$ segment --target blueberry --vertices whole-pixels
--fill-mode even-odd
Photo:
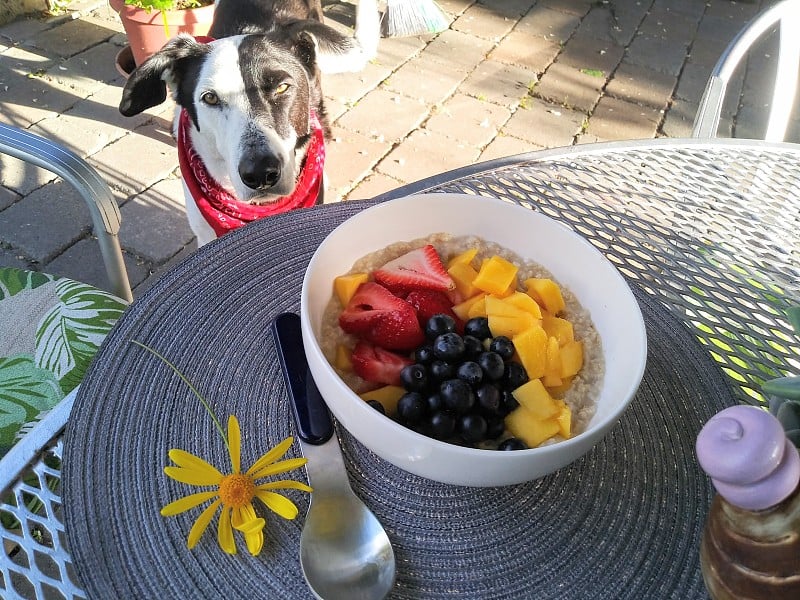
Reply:
[[[443,409],[444,405],[441,395],[438,393],[434,393],[426,396],[426,402],[429,414],[433,414]]]
[[[414,351],[413,358],[416,363],[423,364],[430,364],[434,358],[432,345],[423,345]]]
[[[498,450],[504,451],[521,450],[527,449],[527,445],[521,440],[517,438],[512,437],[505,440],[498,445]]]
[[[465,350],[465,345],[462,337],[456,333],[452,332],[448,332],[440,335],[435,338],[433,345],[434,356],[439,359],[449,362],[456,362],[463,358]]]
[[[415,392],[407,392],[398,400],[397,410],[398,416],[406,423],[411,424],[418,423],[426,413],[427,406],[425,401],[419,393]]]
[[[504,361],[510,360],[513,356],[515,351],[514,345],[511,339],[505,336],[497,336],[491,340],[489,347],[489,351],[495,352],[500,355]]]
[[[367,401],[367,404],[382,414],[385,415],[385,409],[383,405],[378,401],[373,399]]]
[[[524,367],[519,363],[513,361],[505,363],[505,368],[503,378],[504,387],[509,390],[513,390],[519,387],[528,381],[528,376]]]
[[[482,416],[474,414],[465,414],[460,417],[457,422],[457,428],[460,435],[463,440],[468,443],[475,443],[485,439],[488,426],[486,421]]]
[[[425,366],[421,364],[413,364],[405,367],[401,370],[400,375],[401,383],[406,390],[412,392],[418,392],[423,390],[427,387],[428,381],[428,375]]]
[[[432,437],[442,440],[449,438],[454,434],[456,422],[455,417],[449,413],[440,411],[434,413],[430,418],[430,430]]]
[[[456,374],[457,378],[462,379],[474,387],[479,385],[483,378],[483,369],[475,362],[471,361],[467,361],[458,366]]]
[[[491,333],[488,322],[488,318],[484,317],[474,317],[466,322],[464,331],[465,335],[470,335],[482,340],[489,338],[491,338]]]
[[[508,414],[514,410],[520,405],[510,390],[505,390],[502,392],[501,407],[500,413],[504,414]]]
[[[482,341],[476,337],[471,335],[464,335],[463,337],[465,348],[465,359],[471,360],[475,359],[480,353],[484,351],[484,347]]]
[[[505,370],[505,364],[501,356],[495,352],[488,351],[483,353],[479,356],[477,361],[483,370],[485,375],[487,378],[495,381],[501,379]]]
[[[425,332],[426,336],[429,340],[433,340],[443,334],[455,332],[456,328],[455,320],[451,316],[444,314],[434,314],[427,322],[425,326]]]
[[[446,408],[458,414],[462,414],[466,413],[472,409],[475,403],[475,395],[470,385],[465,381],[458,379],[450,379],[443,382],[440,386],[440,394],[445,407]]]
[[[486,414],[493,415],[499,414],[500,410],[502,397],[500,391],[496,385],[490,383],[486,383],[477,388],[475,393],[478,407]]]
[[[498,416],[492,416],[487,418],[487,426],[486,439],[495,439],[499,437],[503,434],[505,430],[505,426],[504,419]]]
[[[434,360],[429,367],[429,371],[430,379],[435,382],[440,382],[449,379],[454,378],[456,373],[456,366],[442,360]]]

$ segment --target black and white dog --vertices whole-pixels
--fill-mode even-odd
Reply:
[[[186,197],[187,216],[200,246],[246,222],[295,208],[313,205],[322,200],[323,186],[324,141],[330,134],[319,74],[360,70],[376,53],[380,34],[379,15],[376,0],[358,0],[355,32],[351,38],[323,23],[321,0],[218,0],[208,40],[180,34],[138,67],[125,84],[119,109],[124,116],[133,116],[166,100],[168,87],[180,111],[175,130]]]

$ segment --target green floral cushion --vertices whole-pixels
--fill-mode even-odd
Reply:
[[[46,274],[9,268],[0,268],[0,457],[45,414],[79,384],[94,355],[108,332],[126,307],[124,302],[111,294],[79,282]]]

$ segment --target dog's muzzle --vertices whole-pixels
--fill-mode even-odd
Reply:
[[[282,168],[281,161],[275,156],[271,154],[265,154],[257,155],[249,154],[238,163],[238,172],[242,182],[248,187],[254,190],[263,190],[268,189],[276,185],[281,179]]]

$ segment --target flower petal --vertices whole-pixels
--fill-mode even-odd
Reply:
[[[236,548],[231,525],[231,509],[223,508],[222,514],[220,516],[218,527],[218,542],[220,547],[228,554],[236,554]]]
[[[240,531],[246,535],[251,535],[256,533],[262,531],[266,523],[265,518],[257,518],[246,521],[235,527],[238,531]]]
[[[263,455],[248,469],[247,474],[251,475],[258,470],[272,463],[285,454],[293,442],[293,437],[290,436]]]
[[[285,489],[295,489],[308,492],[313,492],[313,488],[301,482],[292,480],[280,480],[278,481],[272,481],[261,484],[256,487],[260,490]]]
[[[159,513],[163,516],[172,516],[178,514],[195,507],[212,498],[218,495],[218,491],[214,491],[202,492],[189,495],[174,501],[163,507]]]
[[[290,520],[295,518],[299,511],[295,504],[287,498],[279,494],[273,492],[257,489],[256,496],[271,510],[282,517]]]
[[[190,550],[195,546],[208,526],[221,502],[222,501],[218,499],[203,511],[193,525],[189,533],[187,541],[187,546]]]
[[[248,550],[253,556],[258,556],[263,548],[264,541],[263,526],[256,531],[249,533],[245,533],[245,539]],[[263,519],[259,519],[260,521],[264,521]]]
[[[183,450],[177,449],[171,449],[168,454],[169,458],[179,467],[200,472],[207,472],[222,477],[222,475],[218,469],[203,459]]]
[[[228,438],[230,451],[230,455],[232,467],[232,472],[237,474],[240,473],[241,438],[239,422],[234,415],[230,415],[228,421]]]
[[[296,458],[294,459],[289,459],[272,464],[268,464],[255,472],[251,472],[252,468],[248,473],[255,479],[266,477],[272,475],[286,472],[301,467],[307,463],[307,458]]]
[[[201,486],[219,485],[222,479],[222,475],[218,472],[214,474],[207,471],[202,471],[186,468],[168,466],[164,468],[164,473],[171,478],[182,483]]]

